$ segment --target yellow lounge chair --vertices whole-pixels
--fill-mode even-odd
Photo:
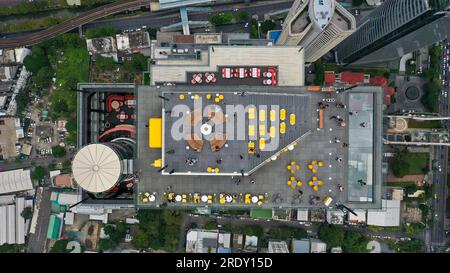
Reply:
[[[280,112],[280,120],[284,121],[286,118],[286,110],[285,109],[281,109]]]

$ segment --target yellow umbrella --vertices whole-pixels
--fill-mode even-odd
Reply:
[[[318,164],[319,167],[323,167],[324,165],[325,164],[321,161],[319,161]]]
[[[316,184],[313,188],[314,191],[318,191],[318,186]]]
[[[308,183],[311,187],[313,185],[313,181],[309,181]]]
[[[291,165],[288,165],[287,168],[289,170],[293,169],[292,168]]]
[[[289,186],[293,184],[292,183],[289,179],[289,181],[287,181],[287,183]]]
[[[323,181],[319,180],[318,183],[319,186],[323,185]]]
[[[295,180],[295,177],[290,177],[290,180],[293,181]]]
[[[302,186],[302,182],[301,181],[297,181],[297,186]]]

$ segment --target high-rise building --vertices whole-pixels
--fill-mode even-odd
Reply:
[[[310,63],[315,61],[324,55],[335,47],[354,32],[356,28],[356,22],[354,17],[338,3],[334,0],[296,0],[293,5],[286,18],[282,32],[277,41],[277,45],[282,45],[295,46],[299,45],[305,48],[305,61]]]
[[[367,65],[385,63],[396,60],[409,53],[430,45],[436,42],[447,38],[450,34],[450,15],[448,11],[450,0],[386,0],[382,5],[377,8],[364,19],[359,26],[357,31],[336,48],[338,62],[342,64],[363,65]]]

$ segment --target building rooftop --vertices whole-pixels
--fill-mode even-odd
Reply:
[[[0,194],[4,194],[23,191],[31,190],[33,187],[30,174],[30,170],[18,169],[16,170],[0,172]]]
[[[248,67],[257,66],[273,66],[278,67],[278,86],[304,86],[304,54],[301,47],[285,47],[261,46],[220,46],[211,46],[206,50],[202,50],[200,54],[201,59],[184,59],[180,60],[176,59],[169,59],[157,60],[155,65],[150,65],[151,85],[166,83],[185,84],[191,80],[188,76],[188,72],[214,72],[219,73],[219,66],[235,67],[244,66]]]
[[[175,169],[174,174],[206,174],[208,167],[221,169],[218,174],[229,175],[251,174],[258,168],[267,163],[270,158],[298,140],[311,130],[311,115],[309,97],[304,94],[284,94],[268,93],[264,94],[247,92],[243,95],[237,92],[223,92],[219,94],[225,98],[219,103],[213,101],[219,93],[210,93],[198,92],[199,99],[194,100],[188,97],[193,95],[183,92],[162,92],[163,97],[170,99],[164,102],[164,111],[172,111],[171,114],[163,114],[164,129],[164,145],[162,151],[163,163],[170,166],[161,173],[167,174],[171,169]],[[174,131],[182,118],[183,125],[193,125],[190,129],[186,127],[186,133],[174,135]],[[192,166],[183,160],[194,159],[198,161]],[[290,124],[288,118],[293,115],[298,118]],[[253,143],[254,152],[249,154],[250,144]],[[254,114],[245,115],[244,109],[246,109]],[[280,123],[287,128],[281,133]],[[280,114],[284,110],[284,116],[282,120]],[[168,154],[172,149],[177,152]],[[205,99],[209,93],[211,99]],[[180,95],[186,97],[180,100]],[[208,128],[208,132],[201,131]],[[182,152],[182,159],[178,153]],[[201,114],[206,111],[206,115]],[[226,101],[227,106],[223,105]],[[202,136],[206,137],[203,141]]]
[[[281,87],[231,86],[227,87],[181,86],[152,87],[140,86],[137,91],[137,133],[138,153],[135,167],[139,176],[137,206],[160,206],[165,203],[171,206],[256,207],[260,204],[261,208],[323,208],[324,197],[332,197],[332,203],[337,202],[343,203],[352,208],[381,208],[381,202],[381,169],[381,127],[382,93],[379,87],[358,87],[340,94],[333,92],[308,92],[306,87]],[[184,138],[178,141],[169,138],[175,120],[166,121],[167,117],[178,116],[181,112],[192,111],[196,96],[204,98],[209,93],[215,96],[223,93],[223,99],[218,104],[224,103],[228,106],[237,103],[243,104],[254,103],[261,105],[279,104],[286,108],[286,132],[280,139],[287,138],[281,148],[270,152],[260,151],[260,158],[248,153],[248,138],[244,140],[226,141],[218,152],[212,152],[209,141],[205,139],[200,153],[194,151]],[[149,148],[150,129],[149,131],[149,118],[163,118],[160,134],[165,135],[160,148]],[[291,112],[296,113],[296,122],[291,136],[289,136],[289,116]],[[339,102],[344,104],[358,115],[350,115],[341,108],[334,106]],[[255,149],[259,147],[259,128],[254,127]],[[264,202],[247,203],[247,194],[252,197],[256,196]],[[284,146],[300,138],[291,151]],[[195,195],[205,196],[207,201],[195,202]],[[345,126],[334,120],[336,116],[342,117],[346,124]],[[309,165],[315,169],[318,162],[322,162],[317,173],[312,172]],[[319,110],[318,103],[329,104],[323,111]],[[244,137],[248,137],[248,124],[244,125]],[[176,104],[185,109],[180,112],[173,108]],[[185,96],[182,103],[178,97],[182,92]],[[266,111],[266,120],[270,121],[270,111]],[[153,195],[151,203],[146,194]],[[258,114],[255,110],[255,120],[259,120]],[[239,171],[244,168],[244,178]],[[338,190],[338,184],[343,187],[343,191]],[[245,90],[246,97],[239,96]],[[357,140],[351,134],[361,136]],[[230,119],[235,115],[231,114],[226,117]],[[343,147],[344,141],[350,147]],[[212,172],[218,166],[219,172]],[[184,124],[183,117],[178,123]],[[177,200],[169,199],[169,194]],[[248,112],[244,120],[248,121]],[[222,159],[219,165],[216,159]],[[243,153],[243,160],[238,156]],[[362,179],[365,184],[357,182]],[[276,155],[275,161],[271,156]],[[302,191],[301,197],[298,190]]]

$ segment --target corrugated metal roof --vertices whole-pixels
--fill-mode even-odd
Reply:
[[[17,169],[19,170],[8,171],[0,173],[0,194],[2,194],[22,191],[29,190],[33,188],[30,174],[30,170]]]
[[[16,244],[24,244],[25,242],[25,220],[21,215],[24,209],[25,205],[25,201],[23,197],[18,197],[20,198],[16,198]]]

